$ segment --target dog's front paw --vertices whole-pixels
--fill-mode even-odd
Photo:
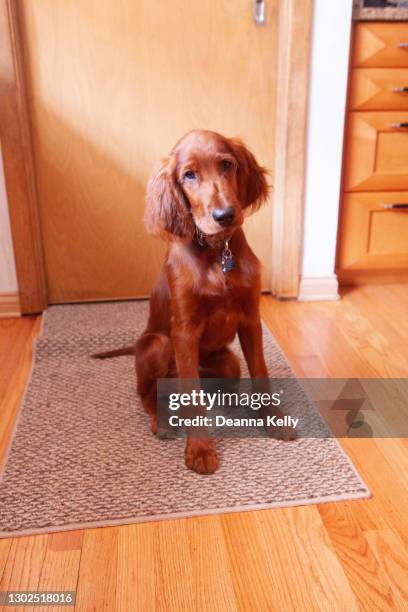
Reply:
[[[270,432],[267,427],[267,430],[269,435],[279,440],[288,441],[292,441],[297,439],[297,432],[293,427],[279,426],[277,427],[272,427]]]
[[[185,450],[185,463],[188,468],[199,474],[212,474],[218,469],[219,461],[214,442],[208,439],[188,438]]]

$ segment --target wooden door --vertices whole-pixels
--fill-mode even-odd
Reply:
[[[146,234],[142,220],[146,180],[155,162],[168,152],[177,139],[188,130],[201,127],[244,138],[261,163],[273,170],[274,138],[277,0],[268,0],[267,26],[256,26],[253,21],[251,0],[202,0],[198,3],[187,0],[119,0],[37,0],[22,0],[20,17],[27,81],[36,176],[50,303],[103,299],[116,299],[148,295],[162,261],[164,245]],[[264,286],[269,287],[271,251],[271,207],[271,203],[245,223],[247,236],[265,267]]]

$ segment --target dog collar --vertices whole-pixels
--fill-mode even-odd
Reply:
[[[230,272],[235,266],[235,262],[231,251],[229,247],[229,241],[231,237],[225,238],[221,240],[217,241],[211,241],[211,235],[208,235],[203,232],[195,225],[195,233],[194,240],[201,248],[205,248],[209,247],[213,249],[222,248],[221,255],[221,268],[224,274]]]

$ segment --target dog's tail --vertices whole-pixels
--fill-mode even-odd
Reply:
[[[132,345],[104,352],[96,353],[91,355],[92,358],[101,359],[109,358],[126,355],[135,355],[135,345]]]

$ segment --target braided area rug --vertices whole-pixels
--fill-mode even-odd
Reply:
[[[230,438],[217,440],[221,468],[212,476],[199,476],[184,466],[184,439],[164,440],[151,435],[150,422],[136,394],[134,362],[131,355],[103,361],[91,359],[90,354],[131,343],[144,329],[148,310],[147,301],[53,306],[46,312],[40,337],[35,344],[33,369],[22,403],[0,483],[0,537],[130,523],[186,516],[298,505],[369,497],[370,493],[348,458],[334,438],[304,438],[288,443],[279,440]],[[294,375],[276,343],[265,327],[264,332],[265,354],[271,377],[288,377]],[[242,376],[248,375],[239,347],[236,342],[233,347],[242,359]]]

